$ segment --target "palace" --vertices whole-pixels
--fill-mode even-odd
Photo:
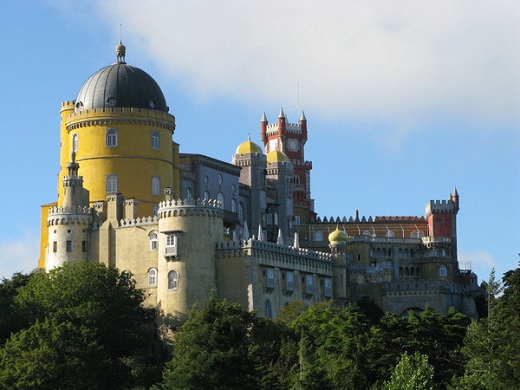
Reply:
[[[481,294],[476,275],[458,266],[456,224],[460,197],[455,189],[445,201],[429,200],[424,217],[390,216],[328,218],[317,216],[311,194],[311,164],[304,155],[308,131],[304,112],[296,123],[290,123],[282,109],[272,124],[264,113],[260,123],[261,146],[248,139],[238,145],[229,163],[205,155],[180,153],[180,145],[174,142],[175,119],[157,82],[144,71],[126,64],[126,48],[120,43],[116,48],[116,62],[99,70],[85,81],[75,99],[61,104],[60,165],[57,201],[42,206],[40,259],[39,267],[49,270],[70,261],[101,262],[132,274],[138,286],[146,291],[146,304],[155,308],[162,325],[171,326],[182,324],[192,306],[205,300],[213,293],[269,318],[274,318],[282,307],[293,301],[301,301],[307,304],[333,298],[339,305],[369,298],[383,310],[400,314],[430,306],[442,313],[452,307],[473,317],[477,316],[475,298]]]

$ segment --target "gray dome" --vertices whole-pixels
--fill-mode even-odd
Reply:
[[[79,111],[87,109],[98,109],[118,107],[127,107],[158,110],[167,112],[168,108],[163,94],[157,82],[149,75],[141,69],[129,65],[122,61],[108,66],[98,71],[88,78],[81,88],[76,99],[76,106],[75,111]]]

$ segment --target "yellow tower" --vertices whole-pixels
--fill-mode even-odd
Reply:
[[[179,193],[178,151],[178,145],[172,139],[175,128],[175,117],[171,115],[162,91],[156,81],[141,69],[128,65],[125,60],[126,48],[120,43],[116,48],[116,62],[97,71],[85,81],[78,94],[76,100],[63,103],[61,108],[60,149],[60,170],[58,178],[58,193],[57,206],[62,207],[64,202],[63,177],[67,175],[67,165],[73,151],[79,164],[84,186],[90,193],[90,203],[105,201],[108,195],[120,194],[126,199],[135,199],[139,204],[139,217],[151,216],[157,213],[158,205],[163,199],[165,187],[171,188],[175,195]],[[43,265],[48,239],[48,233],[45,228],[49,207],[57,204],[42,205],[42,230],[39,267]]]

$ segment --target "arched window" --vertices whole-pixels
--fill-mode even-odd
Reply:
[[[222,192],[219,192],[217,195],[217,201],[221,203],[221,207],[224,208],[224,196]]]
[[[265,317],[268,318],[273,318],[272,307],[270,300],[267,299],[265,302]]]
[[[150,250],[152,250],[153,251],[158,249],[157,242],[158,244],[158,235],[156,231],[151,231],[148,236],[149,238],[150,246]]]
[[[395,236],[393,231],[391,230],[387,230],[386,237],[387,237],[391,238]]]
[[[178,279],[179,279],[177,271],[173,270],[168,273],[168,289],[171,290],[176,290],[178,287]]]
[[[314,236],[314,240],[317,241],[323,241],[323,233],[320,231],[316,231]]]
[[[239,214],[239,218],[242,219],[243,219],[243,207],[242,203],[239,203],[238,214]]]
[[[106,193],[117,193],[118,189],[118,179],[117,175],[113,174],[110,174],[106,176]]]
[[[152,195],[158,196],[161,195],[161,187],[160,178],[156,176],[153,176],[152,179]]]
[[[113,147],[117,146],[118,139],[117,134],[117,129],[113,128],[109,128],[106,132],[106,146],[109,147]]]
[[[150,268],[148,272],[148,286],[153,287],[155,287],[157,282],[157,270],[154,268]]]
[[[73,152],[77,152],[78,150],[79,141],[79,137],[77,133],[74,133],[72,137],[72,150]]]
[[[158,131],[154,130],[153,132],[152,130],[151,141],[151,145],[152,149],[159,149],[160,147],[160,136]]]
[[[208,191],[206,191],[208,190],[204,191],[203,195],[203,199],[207,201],[210,199],[210,196]]]
[[[272,225],[273,223],[273,214],[272,216],[271,212],[268,212],[266,216],[267,220],[267,225]]]
[[[231,211],[235,213],[237,212],[237,203],[236,199],[233,198],[231,202]]]
[[[154,207],[153,205],[153,212],[152,210],[153,216],[157,216],[158,214],[159,208],[156,204]]]
[[[439,276],[442,277],[447,277],[448,273],[448,271],[446,265],[442,264],[439,267]]]

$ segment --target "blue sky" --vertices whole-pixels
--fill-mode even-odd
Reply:
[[[10,277],[14,271],[29,272],[37,266],[40,205],[56,200],[59,144],[59,111],[61,102],[74,99],[84,81],[97,70],[115,61],[114,47],[118,43],[121,23],[128,63],[149,72],[161,86],[178,125],[173,139],[181,145],[181,152],[205,154],[229,162],[238,144],[249,136],[259,144],[259,123],[264,111],[273,123],[282,106],[290,122],[296,122],[304,109],[310,129],[305,158],[312,161],[311,188],[318,216],[354,216],[356,208],[363,216],[424,216],[424,208],[429,199],[446,199],[456,185],[462,205],[458,217],[459,262],[469,263],[480,279],[487,279],[493,265],[499,275],[518,266],[520,169],[520,3],[516,1],[235,1],[20,1],[0,1],[1,56],[0,79],[0,108],[2,140],[0,201],[3,222],[0,226],[0,277]]]

